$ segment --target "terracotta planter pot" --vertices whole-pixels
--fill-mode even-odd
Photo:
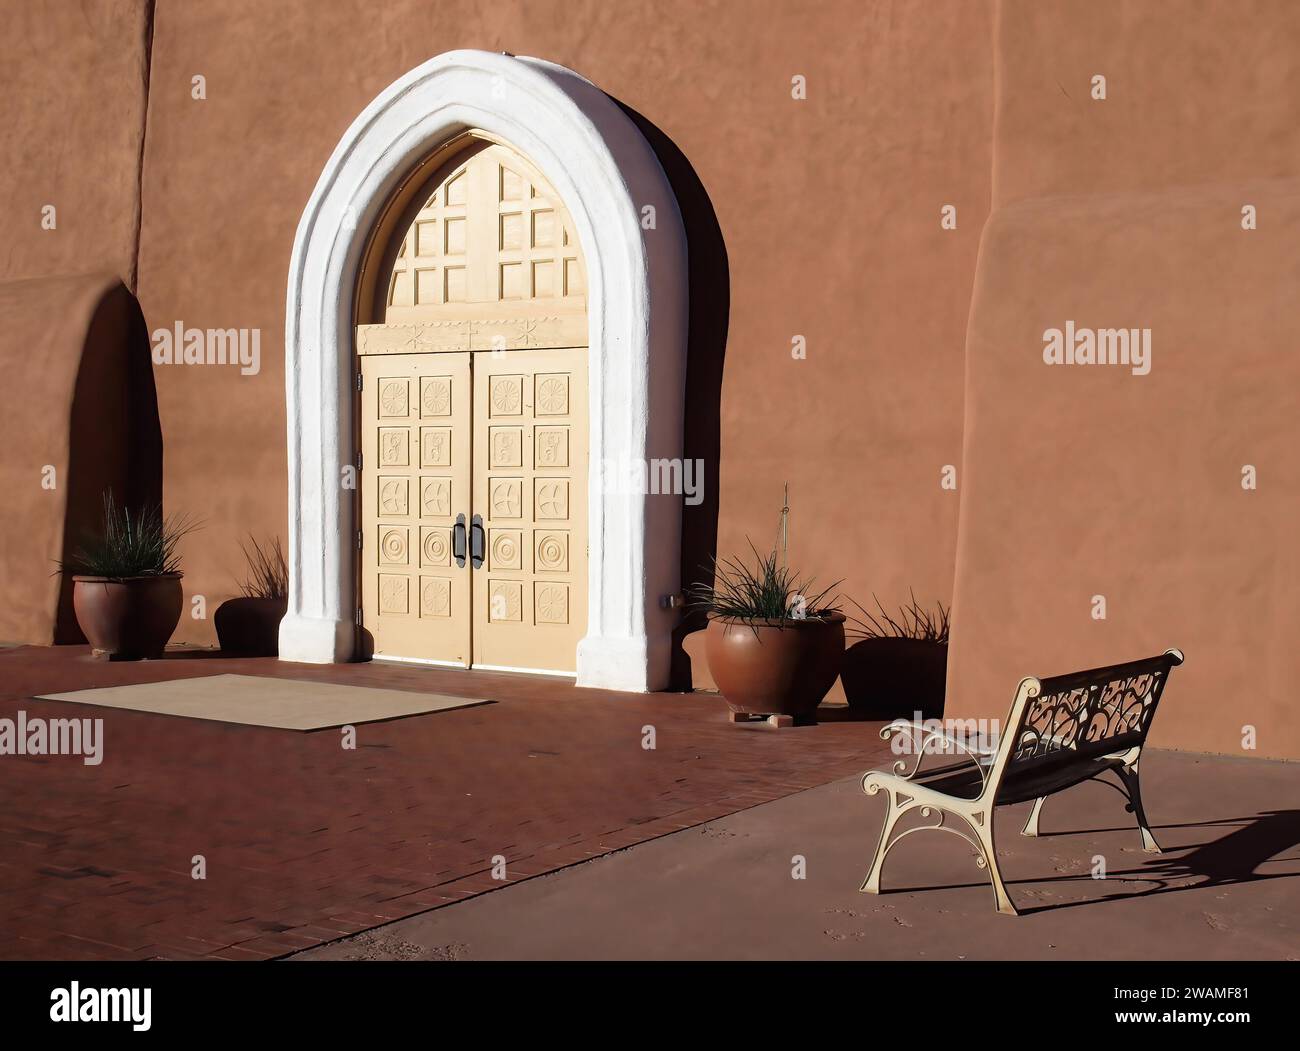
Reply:
[[[225,601],[214,614],[214,623],[222,652],[250,656],[278,656],[278,635],[280,622],[287,612],[287,598],[245,597]]]
[[[833,614],[826,617],[801,620],[762,620],[750,622],[723,617],[711,620],[706,632],[706,653],[712,677],[732,711],[754,714],[784,714],[798,717],[812,715],[839,674],[844,654],[844,615]]]
[[[179,621],[183,602],[181,573],[119,579],[74,575],[73,604],[78,623],[91,645],[95,655],[117,660],[160,657]]]

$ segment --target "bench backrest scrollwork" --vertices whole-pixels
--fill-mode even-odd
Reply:
[[[1001,737],[987,786],[994,791],[1004,775],[1041,771],[1142,748],[1171,669],[1183,662],[1183,654],[1174,648],[1158,656],[1117,665],[1042,679],[1028,678],[1021,681],[1007,720],[1008,732]]]

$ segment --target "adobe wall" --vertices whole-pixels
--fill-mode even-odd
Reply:
[[[134,278],[138,172],[146,92],[145,59],[149,25],[145,0],[109,0],[93,5],[50,3],[10,5],[0,39],[0,73],[5,159],[0,168],[0,362],[5,380],[0,389],[0,419],[4,420],[4,454],[0,459],[5,511],[0,520],[0,568],[6,601],[0,606],[0,641],[47,643],[81,638],[70,609],[70,584],[53,575],[56,562],[76,546],[81,530],[98,515],[102,490],[112,486],[120,499],[147,499],[149,475],[157,482],[156,445],[141,473],[141,489],[131,488],[125,461],[131,440],[130,397],[148,378],[132,371],[129,351],[145,338],[138,308],[128,290]]]
[[[187,593],[203,592],[210,611],[236,590],[243,533],[284,535],[286,524],[283,340],[285,281],[295,226],[321,168],[349,122],[389,82],[438,52],[471,47],[544,57],[579,71],[639,115],[682,199],[692,250],[693,313],[687,455],[706,458],[706,499],[685,521],[694,563],[707,559],[715,523],[722,554],[773,542],[784,480],[791,482],[792,564],[859,597],[950,599],[958,496],[939,487],[941,468],[960,459],[964,338],[977,242],[989,202],[992,101],[991,8],[985,5],[840,1],[802,8],[728,3],[609,4],[606,0],[480,3],[404,0],[378,5],[234,2],[217,7],[162,0],[158,5],[144,177],[140,296],[150,325],[261,329],[262,363],[256,377],[225,367],[157,366],[169,507],[205,516],[207,528],[186,541]],[[185,619],[177,639],[211,645],[211,622]],[[942,205],[958,206],[958,229],[940,229]],[[807,77],[807,101],[790,98],[794,75]],[[206,101],[190,97],[195,75],[206,77]],[[807,360],[790,355],[795,335],[807,338]]]
[[[965,447],[947,715],[1003,717],[1021,675],[1047,675],[1149,655],[1175,645],[1185,652],[1153,728],[1152,743],[1213,752],[1300,758],[1300,709],[1292,696],[1300,659],[1292,640],[1300,627],[1295,525],[1300,509],[1300,315],[1300,259],[1295,250],[1300,202],[1300,9],[1293,4],[1180,5],[1127,3],[1001,4],[998,15],[994,210],[982,239],[968,336]],[[1043,331],[1069,321],[1085,327],[1150,327],[1153,352],[1148,376],[1117,366],[1044,364]],[[1255,205],[1259,229],[1243,231],[1241,208]],[[1090,79],[1107,76],[1107,99],[1090,98]],[[1257,468],[1258,489],[1242,489],[1244,466]],[[1094,619],[1094,595],[1105,598],[1105,619]],[[1242,747],[1250,727],[1257,747]]]
[[[103,0],[94,4],[26,3],[7,5],[0,42],[0,97],[3,101],[4,162],[0,167],[0,218],[3,222],[4,251],[0,253],[0,280],[107,271],[118,275],[133,288],[138,200],[137,181],[145,99],[145,60],[148,25],[146,0]],[[52,230],[44,212],[47,205],[55,207]]]

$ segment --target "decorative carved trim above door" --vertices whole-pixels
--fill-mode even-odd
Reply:
[[[357,326],[357,353],[361,355],[407,353],[423,353],[533,349],[560,349],[586,346],[587,320],[585,314],[576,316],[543,316],[513,318],[487,318],[365,325]]]

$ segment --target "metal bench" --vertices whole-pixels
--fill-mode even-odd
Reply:
[[[873,861],[861,890],[879,894],[882,867],[893,846],[915,831],[937,830],[956,834],[976,849],[978,865],[989,872],[998,913],[1017,915],[998,870],[993,816],[997,807],[1035,800],[1022,834],[1035,837],[1045,798],[1087,780],[1098,780],[1112,771],[1119,781],[1101,781],[1122,792],[1141,832],[1144,851],[1160,853],[1143,811],[1138,774],[1140,755],[1171,669],[1185,659],[1178,649],[1169,649],[1157,657],[1045,679],[1026,677],[1019,684],[1005,725],[1011,730],[1000,735],[995,747],[974,746],[934,727],[899,721],[882,728],[881,737],[886,740],[899,733],[909,733],[915,762],[897,761],[890,772],[869,771],[861,782],[867,795],[888,792],[889,805]],[[921,773],[923,759],[940,751],[957,751],[958,761]],[[895,834],[900,819],[915,810],[924,821]],[[944,823],[950,817],[961,820],[970,831]]]

